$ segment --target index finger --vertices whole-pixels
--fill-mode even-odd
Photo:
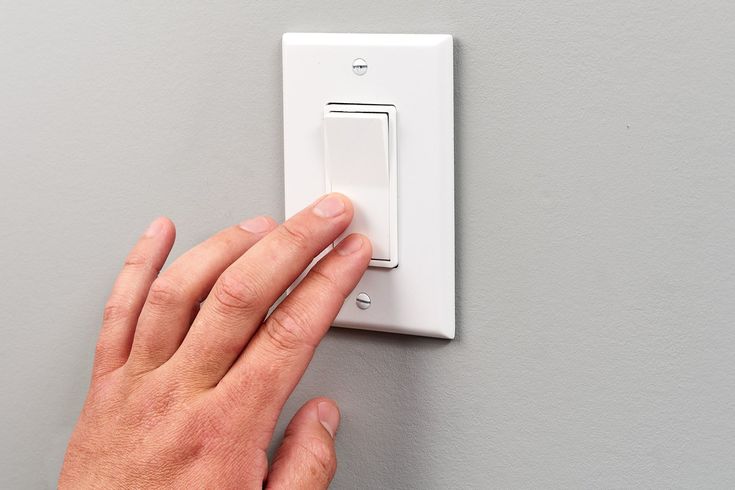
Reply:
[[[340,194],[329,194],[289,219],[254,245],[222,274],[207,297],[180,348],[169,361],[172,367],[195,384],[204,387],[215,386],[235,361],[262,321],[270,307],[314,259],[320,253],[344,231],[352,219],[353,211],[350,200]]]

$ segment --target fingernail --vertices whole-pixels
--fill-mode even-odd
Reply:
[[[345,209],[345,203],[338,195],[330,194],[317,203],[313,208],[313,212],[318,216],[325,218],[333,218],[343,213]]]
[[[337,253],[342,256],[346,256],[354,253],[358,251],[362,248],[363,244],[363,238],[358,235],[350,235],[339,243],[336,248]]]
[[[261,215],[260,217],[253,218],[242,222],[239,225],[240,228],[251,233],[256,234],[261,234],[266,232],[270,230],[272,226],[271,221]]]
[[[333,439],[335,435],[340,421],[340,416],[339,411],[334,404],[323,401],[318,403],[317,409],[319,421],[328,432]]]
[[[163,226],[164,219],[159,217],[149,224],[149,225],[144,233],[144,236],[149,238],[154,236],[160,232]]]

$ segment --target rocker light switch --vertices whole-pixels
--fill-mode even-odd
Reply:
[[[369,266],[393,268],[397,266],[396,180],[395,135],[395,108],[391,106],[330,104],[325,107],[324,122],[325,174],[327,191],[342,193],[350,197],[354,207],[353,222],[335,244],[351,233],[362,233],[372,241],[373,255]]]

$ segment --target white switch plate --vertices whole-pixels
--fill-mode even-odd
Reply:
[[[344,304],[335,321],[336,326],[454,339],[455,329],[454,185],[453,134],[453,44],[451,35],[286,33],[283,37],[283,86],[285,209],[287,218],[304,208],[325,192],[323,120],[326,105],[331,103],[393,105],[396,111],[398,266],[392,269],[370,267]]]

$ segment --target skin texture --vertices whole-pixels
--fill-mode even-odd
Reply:
[[[322,397],[309,401],[295,414],[270,467],[266,452],[282,407],[303,374],[315,350],[348,295],[366,270],[372,253],[368,238],[353,234],[324,256],[291,294],[266,317],[270,307],[313,260],[343,232],[352,219],[353,209],[347,197],[331,193],[279,226],[271,218],[259,217],[221,231],[177,259],[167,270],[160,272],[175,240],[174,225],[165,217],[154,221],[129,254],[106,305],[88,395],[67,450],[59,482],[60,488],[147,488],[166,487],[215,488],[326,488],[336,472],[334,437],[341,417],[334,401]]]

